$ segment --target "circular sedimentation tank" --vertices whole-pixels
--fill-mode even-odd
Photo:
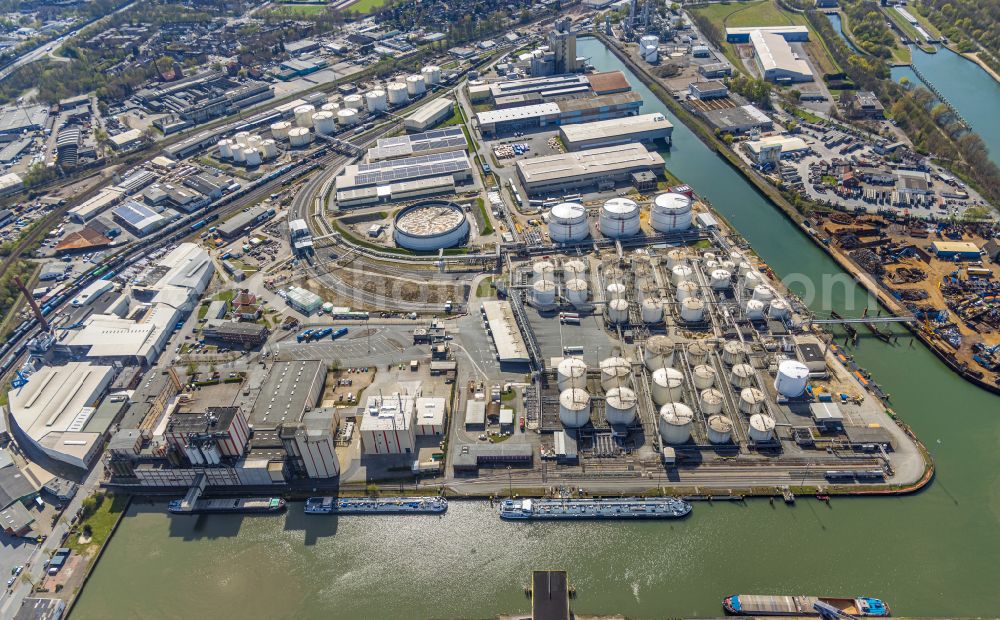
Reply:
[[[469,223],[461,206],[445,201],[423,201],[402,209],[397,215],[394,224],[394,239],[400,247],[420,251],[432,251],[459,245],[468,238],[470,228]]]

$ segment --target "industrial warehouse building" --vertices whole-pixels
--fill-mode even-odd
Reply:
[[[124,197],[124,191],[116,187],[109,187],[101,190],[98,194],[84,202],[72,208],[68,211],[68,215],[71,220],[77,223],[84,224],[99,214],[106,209],[120,202]]]
[[[429,155],[420,155],[395,159],[348,165],[341,176],[335,178],[336,198],[339,206],[344,207],[375,203],[381,200],[397,200],[435,193],[470,179],[472,175],[472,166],[464,150],[453,150]]]
[[[783,157],[806,152],[811,149],[802,138],[791,136],[766,136],[756,140],[743,141],[742,146],[749,156],[758,164],[770,163],[775,164]]]
[[[256,429],[274,429],[283,422],[300,421],[305,413],[315,408],[320,401],[327,374],[327,364],[320,360],[298,360],[300,361],[277,362],[270,369],[261,387],[261,391],[250,412],[250,424]]]
[[[669,144],[671,140],[673,126],[660,112],[617,119],[560,126],[560,137],[567,150],[574,151],[592,148],[611,146],[630,142],[663,140]]]
[[[247,211],[239,213],[217,227],[218,233],[225,239],[230,240],[238,237],[260,224],[269,219],[275,215],[275,209],[264,206],[256,206]]]
[[[629,91],[582,99],[575,99],[480,112],[476,116],[478,127],[484,136],[492,136],[506,134],[519,130],[532,130],[547,126],[604,120],[636,115],[642,104],[642,97],[637,93]]]
[[[539,77],[517,80],[504,80],[487,85],[486,88],[495,105],[502,105],[504,101],[521,101],[525,103],[538,102],[559,98],[563,99],[574,96],[586,97],[593,95],[599,96],[631,91],[631,86],[622,72],[618,70],[588,74],[569,74]]]
[[[429,102],[422,106],[412,113],[404,118],[404,126],[407,131],[416,132],[423,132],[428,130],[447,119],[451,117],[454,113],[454,101],[446,97],[442,97]]]
[[[486,321],[497,351],[498,360],[502,363],[526,363],[530,361],[526,346],[509,301],[483,301],[481,308],[481,312]]]
[[[934,241],[931,247],[932,251],[936,257],[942,260],[980,260],[982,255],[978,246],[971,242],[957,241]]]
[[[112,210],[113,219],[131,233],[139,238],[159,229],[168,222],[167,218],[150,208],[133,200],[129,200]]]
[[[703,82],[694,82],[688,85],[689,95],[699,100],[707,100],[728,97],[728,88],[720,81],[711,80]]]
[[[741,106],[701,111],[700,113],[713,127],[721,132],[736,134],[742,134],[753,130],[766,131],[773,129],[773,120],[764,112],[752,105],[748,104]]]
[[[593,149],[577,152],[518,160],[516,164],[519,179],[527,194],[564,193],[569,190],[595,186],[602,189],[613,188],[616,184],[628,181],[633,173],[650,172],[658,176],[663,174],[665,162],[659,154],[648,150],[642,144],[630,143],[621,145]]]
[[[750,34],[750,41],[754,51],[754,59],[762,76],[766,80],[783,83],[814,81],[813,73],[807,62],[801,58],[793,51],[785,37],[779,34],[757,30]]]
[[[726,30],[726,40],[730,43],[749,43],[751,35],[755,32],[759,32],[777,35],[788,41],[804,42],[809,40],[809,32],[808,27],[799,25],[787,25],[783,26],[727,27]]]
[[[385,138],[381,138],[377,141],[376,146],[367,151],[366,161],[371,162],[402,158],[417,155],[427,155],[467,148],[467,141],[462,128],[457,126],[452,126],[420,133]]]
[[[363,454],[409,454],[415,452],[415,439],[414,416],[415,403],[413,396],[397,393],[383,396],[378,394],[369,396],[365,405],[358,408],[357,417],[361,418],[360,427]]]

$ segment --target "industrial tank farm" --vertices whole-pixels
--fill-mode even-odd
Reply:
[[[470,226],[463,209],[459,205],[443,201],[423,201],[402,209],[397,215],[394,222],[394,238],[397,245],[404,248],[417,251],[433,251],[457,246],[468,238]]]
[[[590,234],[586,209],[580,204],[567,202],[555,205],[550,211],[549,230],[550,237],[553,243],[570,243],[585,240]]]

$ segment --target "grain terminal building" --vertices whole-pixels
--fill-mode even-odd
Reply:
[[[649,151],[642,144],[630,143],[621,145],[591,149],[577,152],[518,160],[516,165],[519,178],[527,194],[560,193],[568,190],[593,187],[608,189],[627,181],[636,173],[649,172],[660,177],[663,173],[665,162],[658,153]]]

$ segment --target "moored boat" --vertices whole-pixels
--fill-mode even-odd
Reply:
[[[848,598],[780,595],[733,595],[724,599],[723,606],[726,613],[730,615],[749,616],[819,616],[816,605],[831,607],[851,616],[866,617],[887,617],[891,614],[888,606],[882,600],[871,597]]]
[[[625,498],[621,499],[542,499],[504,500],[501,505],[500,514],[501,518],[509,520],[539,520],[600,519],[619,520],[680,518],[688,515],[692,508],[690,504],[682,500],[673,498]]]
[[[284,499],[277,497],[266,498],[250,497],[243,498],[231,498],[199,499],[189,505],[183,500],[174,500],[168,503],[168,512],[175,514],[233,513],[251,514],[258,513],[275,513],[284,510],[286,503]]]
[[[448,503],[444,497],[373,497],[351,498],[337,498],[329,497],[311,497],[306,500],[304,510],[306,514],[439,514],[447,511]]]

